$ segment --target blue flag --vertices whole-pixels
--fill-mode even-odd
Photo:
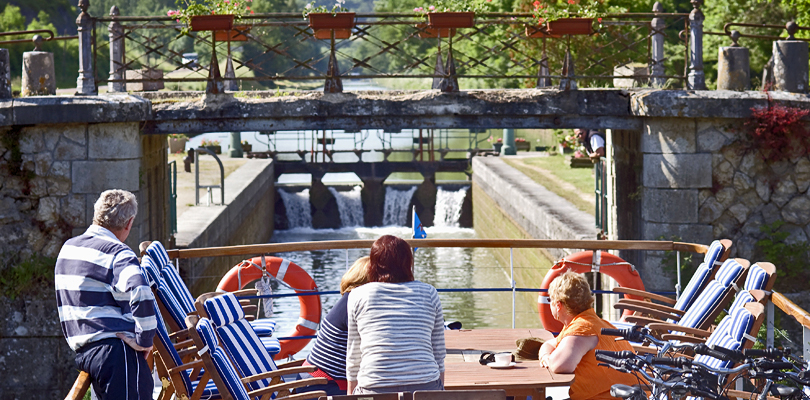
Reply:
[[[413,208],[413,216],[412,220],[413,234],[412,239],[424,239],[428,236],[422,224],[415,211],[415,205]],[[414,247],[414,252],[419,248]]]

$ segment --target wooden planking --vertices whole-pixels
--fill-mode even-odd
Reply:
[[[787,314],[794,318],[804,327],[810,329],[810,314],[780,293],[773,291],[771,299],[775,306],[777,307]]]
[[[405,239],[410,245],[421,247],[478,247],[501,248],[560,248],[594,250],[639,250],[670,251],[675,250],[675,243],[670,241],[620,241],[598,240],[550,240],[526,239]],[[222,256],[253,255],[297,251],[370,248],[374,240],[345,240],[337,241],[298,242],[262,244],[175,250],[168,250],[170,258],[190,258]],[[678,245],[683,249],[692,248],[705,251],[705,246],[699,245],[689,245],[682,243]]]

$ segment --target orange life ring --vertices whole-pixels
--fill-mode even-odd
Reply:
[[[228,271],[218,284],[217,291],[225,291],[232,292],[242,289],[247,283],[262,278],[263,273],[262,264],[267,272],[277,279],[286,283],[298,293],[304,293],[317,291],[317,287],[311,276],[298,265],[288,260],[277,257],[255,257],[249,260],[245,260]],[[300,307],[300,312],[298,322],[294,329],[286,336],[291,337],[316,335],[321,319],[322,308],[319,294],[309,296],[298,296]],[[310,339],[286,339],[280,341],[280,352],[273,358],[283,359],[298,352],[306,346]]]
[[[615,255],[602,251],[595,252],[591,251],[582,251],[563,258],[555,264],[545,277],[541,285],[541,289],[548,289],[552,281],[565,272],[570,270],[578,273],[599,272],[606,274],[612,278],[622,287],[627,287],[641,290],[645,290],[639,274],[631,264]],[[550,301],[547,292],[541,292],[538,299],[539,316],[544,329],[553,332],[560,332],[563,327],[562,323],[556,320],[551,314]],[[634,311],[624,310],[623,317],[632,315]],[[641,299],[640,297],[628,295],[627,298]]]

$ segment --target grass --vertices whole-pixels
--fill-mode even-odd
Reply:
[[[553,155],[545,157],[523,158],[522,159],[505,157],[504,162],[517,169],[530,178],[571,203],[582,211],[590,214],[594,214],[594,183],[593,170],[585,168],[571,168],[565,163],[563,155]]]

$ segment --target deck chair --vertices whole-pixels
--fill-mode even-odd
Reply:
[[[173,331],[186,329],[185,322],[185,316],[196,312],[194,304],[195,300],[177,272],[169,262],[169,258],[167,253],[160,242],[154,241],[147,247],[146,254],[142,260],[142,266],[146,272],[148,281],[164,280],[169,291],[166,295],[172,295],[176,301],[172,303],[181,306],[175,310],[166,310],[165,314],[171,316],[172,320],[166,322]],[[271,319],[261,319],[250,322],[259,337],[271,337],[275,330],[276,322]],[[267,339],[268,351],[273,351],[277,346],[277,339]],[[246,301],[241,302],[248,312],[257,309]],[[247,290],[239,293],[248,294],[255,294],[255,290]]]
[[[373,400],[405,400],[403,393],[381,393],[377,394],[369,394],[347,395],[322,396],[317,400],[360,400],[364,399]]]
[[[773,263],[763,262],[758,262],[750,267],[742,290],[738,292],[728,309],[728,313],[731,314],[737,309],[743,307],[750,302],[759,303],[765,306],[770,297],[771,290],[775,282],[776,276],[776,271]],[[667,340],[679,340],[693,342],[703,342],[713,333],[709,330],[693,329],[686,329],[666,323],[648,324],[649,329],[661,331],[669,329],[677,331],[679,333],[662,335],[662,339]],[[689,334],[685,337],[683,333]]]
[[[711,280],[719,268],[728,258],[732,242],[727,239],[713,241],[707,249],[702,262],[677,300],[668,297],[626,287],[614,288],[614,292],[642,297],[642,300],[630,299],[620,299],[613,308],[637,310],[634,306],[638,308],[637,314],[641,313],[650,308],[660,311],[681,315],[694,303],[700,293]],[[655,320],[638,315],[623,318],[623,321],[633,324],[644,324],[654,322]],[[671,305],[671,307],[657,308],[655,303],[650,302],[655,301]]]
[[[640,323],[645,324],[666,322],[687,328],[707,329],[722,311],[725,306],[730,303],[740,284],[746,276],[750,263],[743,259],[729,259],[724,262],[717,271],[714,277],[699,294],[690,307],[683,313],[677,313],[670,308],[656,304],[656,308],[648,308],[624,305],[628,308],[655,316],[662,319],[642,319]]]
[[[413,400],[506,400],[506,394],[505,390],[466,390],[464,391],[415,391],[413,394]]]
[[[201,295],[196,301],[195,304],[196,314],[202,317],[210,319],[215,319],[209,312],[209,309],[205,307],[204,303],[209,299],[220,296],[228,296],[228,301],[235,300],[240,303],[232,293],[224,292],[212,292]],[[259,340],[270,355],[274,356],[280,353],[281,349],[279,340],[277,338],[273,337],[260,336],[256,334]],[[244,306],[240,312],[236,310],[236,305],[228,302],[228,307],[233,307],[233,310],[228,310],[227,312],[234,316],[238,313],[241,317],[239,318],[245,318]],[[256,327],[255,329],[251,323],[250,325],[255,334]]]
[[[206,370],[209,371],[223,399],[244,400],[258,398],[265,400],[273,398],[277,400],[294,400],[314,398],[326,395],[324,391],[316,391],[297,394],[293,393],[295,388],[311,385],[327,384],[326,378],[314,378],[288,382],[283,381],[283,375],[314,371],[315,367],[307,366],[268,370],[252,375],[245,375],[240,379],[236,368],[242,363],[249,363],[254,365],[269,364],[275,367],[272,359],[256,339],[255,334],[242,344],[230,357],[220,345],[219,337],[211,320],[193,315],[189,315],[186,319],[187,325],[194,327],[189,331],[198,349]],[[238,325],[252,332],[249,325],[242,319],[246,323]],[[234,359],[234,354],[238,359]]]

